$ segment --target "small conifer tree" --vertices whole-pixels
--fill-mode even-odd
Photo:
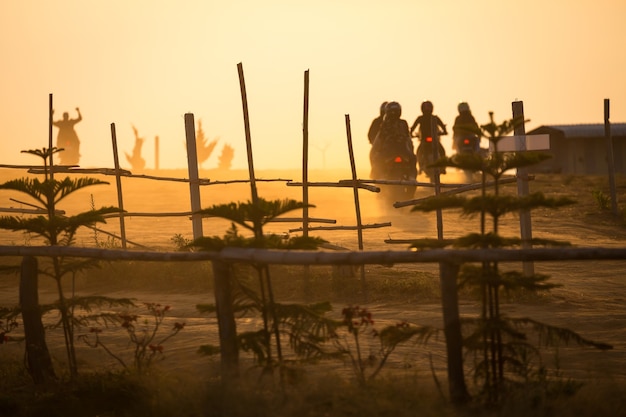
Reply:
[[[0,185],[0,189],[15,191],[29,196],[34,202],[32,206],[41,210],[45,214],[33,216],[0,216],[0,229],[25,232],[43,238],[45,244],[52,246],[70,246],[74,244],[76,235],[79,228],[105,222],[105,214],[120,212],[117,207],[104,207],[68,216],[60,215],[56,208],[65,198],[84,188],[109,183],[91,178],[82,178],[74,179],[67,177],[61,180],[54,178],[52,166],[52,156],[61,150],[55,148],[24,151],[43,160],[43,181],[36,178],[24,178],[12,180]],[[68,297],[65,293],[63,282],[65,277],[73,277],[77,272],[93,266],[96,261],[55,255],[50,257],[51,265],[43,268],[40,272],[54,279],[59,297],[55,305],[42,308],[43,312],[56,308],[60,313],[60,323],[63,330],[69,370],[72,377],[76,375],[78,367],[74,345],[74,326],[79,322],[73,313],[75,307],[79,306],[89,310],[92,305],[110,304],[127,305],[132,304],[128,299],[115,300],[104,297]]]
[[[460,284],[478,289],[481,297],[481,311],[479,317],[464,322],[472,328],[469,334],[464,335],[464,348],[475,356],[474,374],[485,400],[490,403],[499,403],[508,389],[528,376],[526,365],[529,352],[538,354],[540,346],[534,346],[528,341],[526,331],[533,331],[541,335],[540,342],[547,346],[558,341],[570,341],[602,349],[610,349],[608,345],[587,340],[569,329],[559,328],[527,318],[510,318],[502,311],[501,304],[502,293],[506,291],[523,290],[534,292],[551,289],[555,286],[547,282],[548,276],[533,273],[530,277],[517,271],[506,271],[495,261],[477,265],[467,264],[462,266],[458,277]],[[505,237],[500,234],[500,224],[503,216],[541,207],[555,209],[575,203],[569,198],[549,198],[539,192],[521,196],[504,193],[500,181],[506,172],[530,166],[547,159],[548,155],[535,152],[520,152],[504,153],[498,152],[498,142],[524,120],[515,118],[496,125],[490,112],[490,123],[481,126],[479,133],[491,142],[493,151],[487,157],[477,154],[461,154],[440,158],[434,165],[440,167],[452,167],[479,173],[483,179],[480,194],[472,197],[456,195],[440,195],[418,202],[411,211],[429,212],[439,209],[455,209],[460,211],[462,216],[479,217],[478,231],[456,238],[437,241],[430,239],[417,240],[410,246],[414,248],[451,247],[478,249],[512,248],[521,247],[522,239],[515,237]],[[535,246],[564,246],[570,243],[533,237],[531,244]],[[493,190],[487,187],[488,179],[494,182]]]

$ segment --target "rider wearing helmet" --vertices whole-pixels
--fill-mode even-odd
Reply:
[[[480,128],[471,112],[468,102],[460,102],[457,107],[459,113],[455,119],[453,130],[453,141],[452,145],[454,149],[458,151],[460,142],[467,137],[480,138]],[[476,140],[474,147],[479,148],[480,144],[479,140]],[[474,150],[478,152],[478,149]]]
[[[412,135],[417,126],[420,125],[419,136],[421,140],[427,137],[434,137],[440,135],[438,134],[446,135],[447,133],[446,127],[438,116],[432,114],[434,107],[431,101],[426,100],[421,105],[422,114],[414,122],[410,129],[411,136]],[[439,132],[439,128],[441,128],[441,132]]]
[[[370,144],[373,144],[376,137],[380,129],[385,113],[385,108],[388,103],[386,101],[381,104],[379,116],[375,118],[372,122],[368,131],[368,137]]]
[[[419,125],[419,132],[418,136],[421,144],[427,138],[438,139],[440,135],[446,135],[447,133],[446,127],[439,117],[433,114],[433,103],[427,100],[421,104],[421,108],[422,114],[414,122],[410,129],[411,136],[418,125]],[[445,156],[445,150],[440,141],[437,140],[438,144],[438,153],[439,157]],[[422,152],[422,147],[418,146],[418,153]],[[419,160],[421,156],[417,155],[417,159]],[[445,173],[444,169],[441,173]]]
[[[370,154],[370,160],[372,168],[371,178],[381,178],[384,168],[381,166],[387,158],[392,157],[398,154],[404,155],[412,161],[414,161],[413,145],[406,120],[400,118],[402,112],[401,105],[397,102],[388,102],[385,107],[385,113],[379,130],[372,144],[373,145]]]
[[[400,118],[402,113],[402,109],[400,103],[393,101],[395,102],[389,102],[385,107],[385,114],[375,141],[381,139],[386,141],[390,140],[400,140],[404,142],[408,141],[412,145],[408,129],[408,124],[405,120]]]

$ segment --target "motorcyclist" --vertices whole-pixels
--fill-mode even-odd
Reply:
[[[387,101],[381,103],[379,116],[375,118],[372,122],[368,131],[368,137],[370,144],[373,144],[380,129],[385,113],[385,108],[388,103]]]
[[[434,105],[429,100],[422,102],[421,107],[422,115],[417,117],[410,129],[410,134],[413,135],[413,133],[419,124],[419,133],[420,141],[427,137],[436,137],[439,133],[438,128],[441,128],[441,134],[446,135],[447,133],[446,126],[439,117],[433,114]]]
[[[423,160],[421,153],[424,152],[422,145],[426,138],[436,139],[441,135],[447,135],[447,131],[446,126],[439,117],[433,114],[434,107],[431,101],[426,100],[421,105],[422,115],[417,117],[410,129],[410,133],[413,137],[416,128],[419,124],[419,132],[418,136],[420,141],[420,145],[417,150],[417,160],[419,161]],[[445,156],[445,150],[438,140],[438,153],[439,157]],[[430,155],[427,155],[426,160],[430,159]],[[419,170],[424,170],[421,166]],[[445,173],[444,169],[441,173]]]
[[[471,137],[477,138],[474,144],[474,151],[477,153],[480,147],[480,142],[478,139],[480,136],[480,128],[471,112],[468,102],[460,102],[457,107],[459,113],[455,119],[453,127],[453,141],[452,145],[454,150],[458,152],[460,143],[464,138]]]
[[[412,167],[415,167],[415,156],[413,150],[413,145],[406,120],[400,118],[402,109],[398,102],[388,102],[385,107],[385,113],[379,131],[374,140],[370,154],[370,160],[372,168],[371,173],[371,178],[385,178],[385,162],[389,159],[399,155],[404,156],[410,160]],[[417,173],[411,171],[411,175]]]

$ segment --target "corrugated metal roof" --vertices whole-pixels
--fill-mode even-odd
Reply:
[[[604,137],[605,134],[604,129],[604,124],[574,124],[570,125],[544,125],[532,131],[542,128],[548,128],[558,130],[563,132],[566,138],[578,138],[582,137],[585,138]],[[626,123],[611,123],[611,135],[614,137],[626,137]]]

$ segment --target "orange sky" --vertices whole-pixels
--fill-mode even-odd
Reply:
[[[112,167],[110,124],[115,122],[122,167],[130,168],[123,155],[134,147],[133,124],[147,141],[143,152],[148,168],[154,167],[153,137],[160,136],[162,168],[185,168],[184,113],[194,113],[210,139],[219,138],[218,148],[203,167],[214,168],[223,143],[235,147],[234,168],[247,168],[244,128],[237,65],[242,62],[246,78],[255,169],[300,168],[302,155],[303,71],[310,70],[310,169],[349,167],[344,115],[349,113],[358,169],[363,177],[369,172],[367,130],[382,101],[399,100],[409,125],[418,115],[421,101],[432,99],[436,112],[451,128],[459,100],[468,100],[479,123],[486,123],[491,109],[499,122],[511,116],[511,101],[524,100],[528,130],[543,124],[603,123],[603,99],[611,98],[611,121],[626,121],[626,25],[626,2],[622,0],[524,0],[427,1],[417,0],[378,1],[360,0],[248,0],[212,1],[110,0],[99,2],[76,0],[41,1],[25,0],[0,2],[0,50],[2,54],[0,85],[0,164],[27,164],[39,162],[19,151],[48,146],[48,96],[54,94],[55,119],[79,106],[85,119],[75,127],[81,140],[82,167]]]

